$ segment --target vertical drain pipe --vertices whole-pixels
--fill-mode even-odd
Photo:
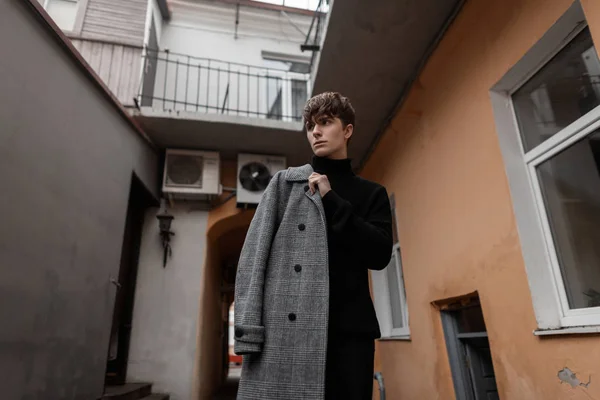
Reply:
[[[385,389],[382,373],[380,372],[376,372],[374,375],[374,379],[377,380],[380,394],[380,400],[386,400]]]
[[[236,5],[236,11],[235,22],[235,26],[234,39],[238,40],[238,34],[239,18],[240,8],[240,4],[239,1]]]

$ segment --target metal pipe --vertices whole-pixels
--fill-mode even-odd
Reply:
[[[384,382],[382,373],[380,372],[376,372],[374,375],[374,379],[377,380],[379,388],[380,396],[380,400],[385,400],[386,398]]]
[[[240,6],[239,1],[236,6],[235,28],[234,35],[234,39],[238,39],[238,34],[239,18]]]

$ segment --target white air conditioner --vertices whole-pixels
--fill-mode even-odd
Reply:
[[[238,207],[255,207],[260,201],[263,193],[271,179],[275,173],[286,168],[286,158],[281,156],[246,154],[238,154],[237,203]]]
[[[220,182],[220,156],[218,152],[214,152],[187,150],[167,149],[164,169],[162,193],[176,199],[208,200],[221,194],[222,190]]]

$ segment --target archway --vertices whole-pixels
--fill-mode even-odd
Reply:
[[[212,399],[225,383],[225,393],[231,396],[222,398],[235,398],[236,382],[226,381],[229,367],[229,309],[234,299],[235,276],[239,258],[249,225],[254,214],[253,211],[236,209],[235,199],[210,212],[208,222],[205,259],[202,274],[202,285],[200,299],[200,311],[198,343],[198,352],[196,362],[198,374],[197,399]]]

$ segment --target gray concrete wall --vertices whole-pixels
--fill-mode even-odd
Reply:
[[[162,264],[163,254],[158,232],[158,224],[156,218],[157,209],[148,210],[143,231],[135,299],[131,344],[129,356],[128,381],[152,381],[156,392],[170,393],[172,400],[187,400],[192,398],[198,335],[199,310],[202,274],[202,270],[205,260],[206,233],[208,215],[207,211],[195,211],[188,207],[176,207],[168,211],[175,217],[171,228],[176,234],[172,240],[172,255],[165,269]]]
[[[0,219],[0,356],[1,396],[3,400],[24,399],[96,399],[102,394],[115,289],[108,279],[118,275],[122,239],[132,171],[153,191],[156,187],[157,156],[108,101],[28,7],[26,0],[2,0],[0,4]]]

